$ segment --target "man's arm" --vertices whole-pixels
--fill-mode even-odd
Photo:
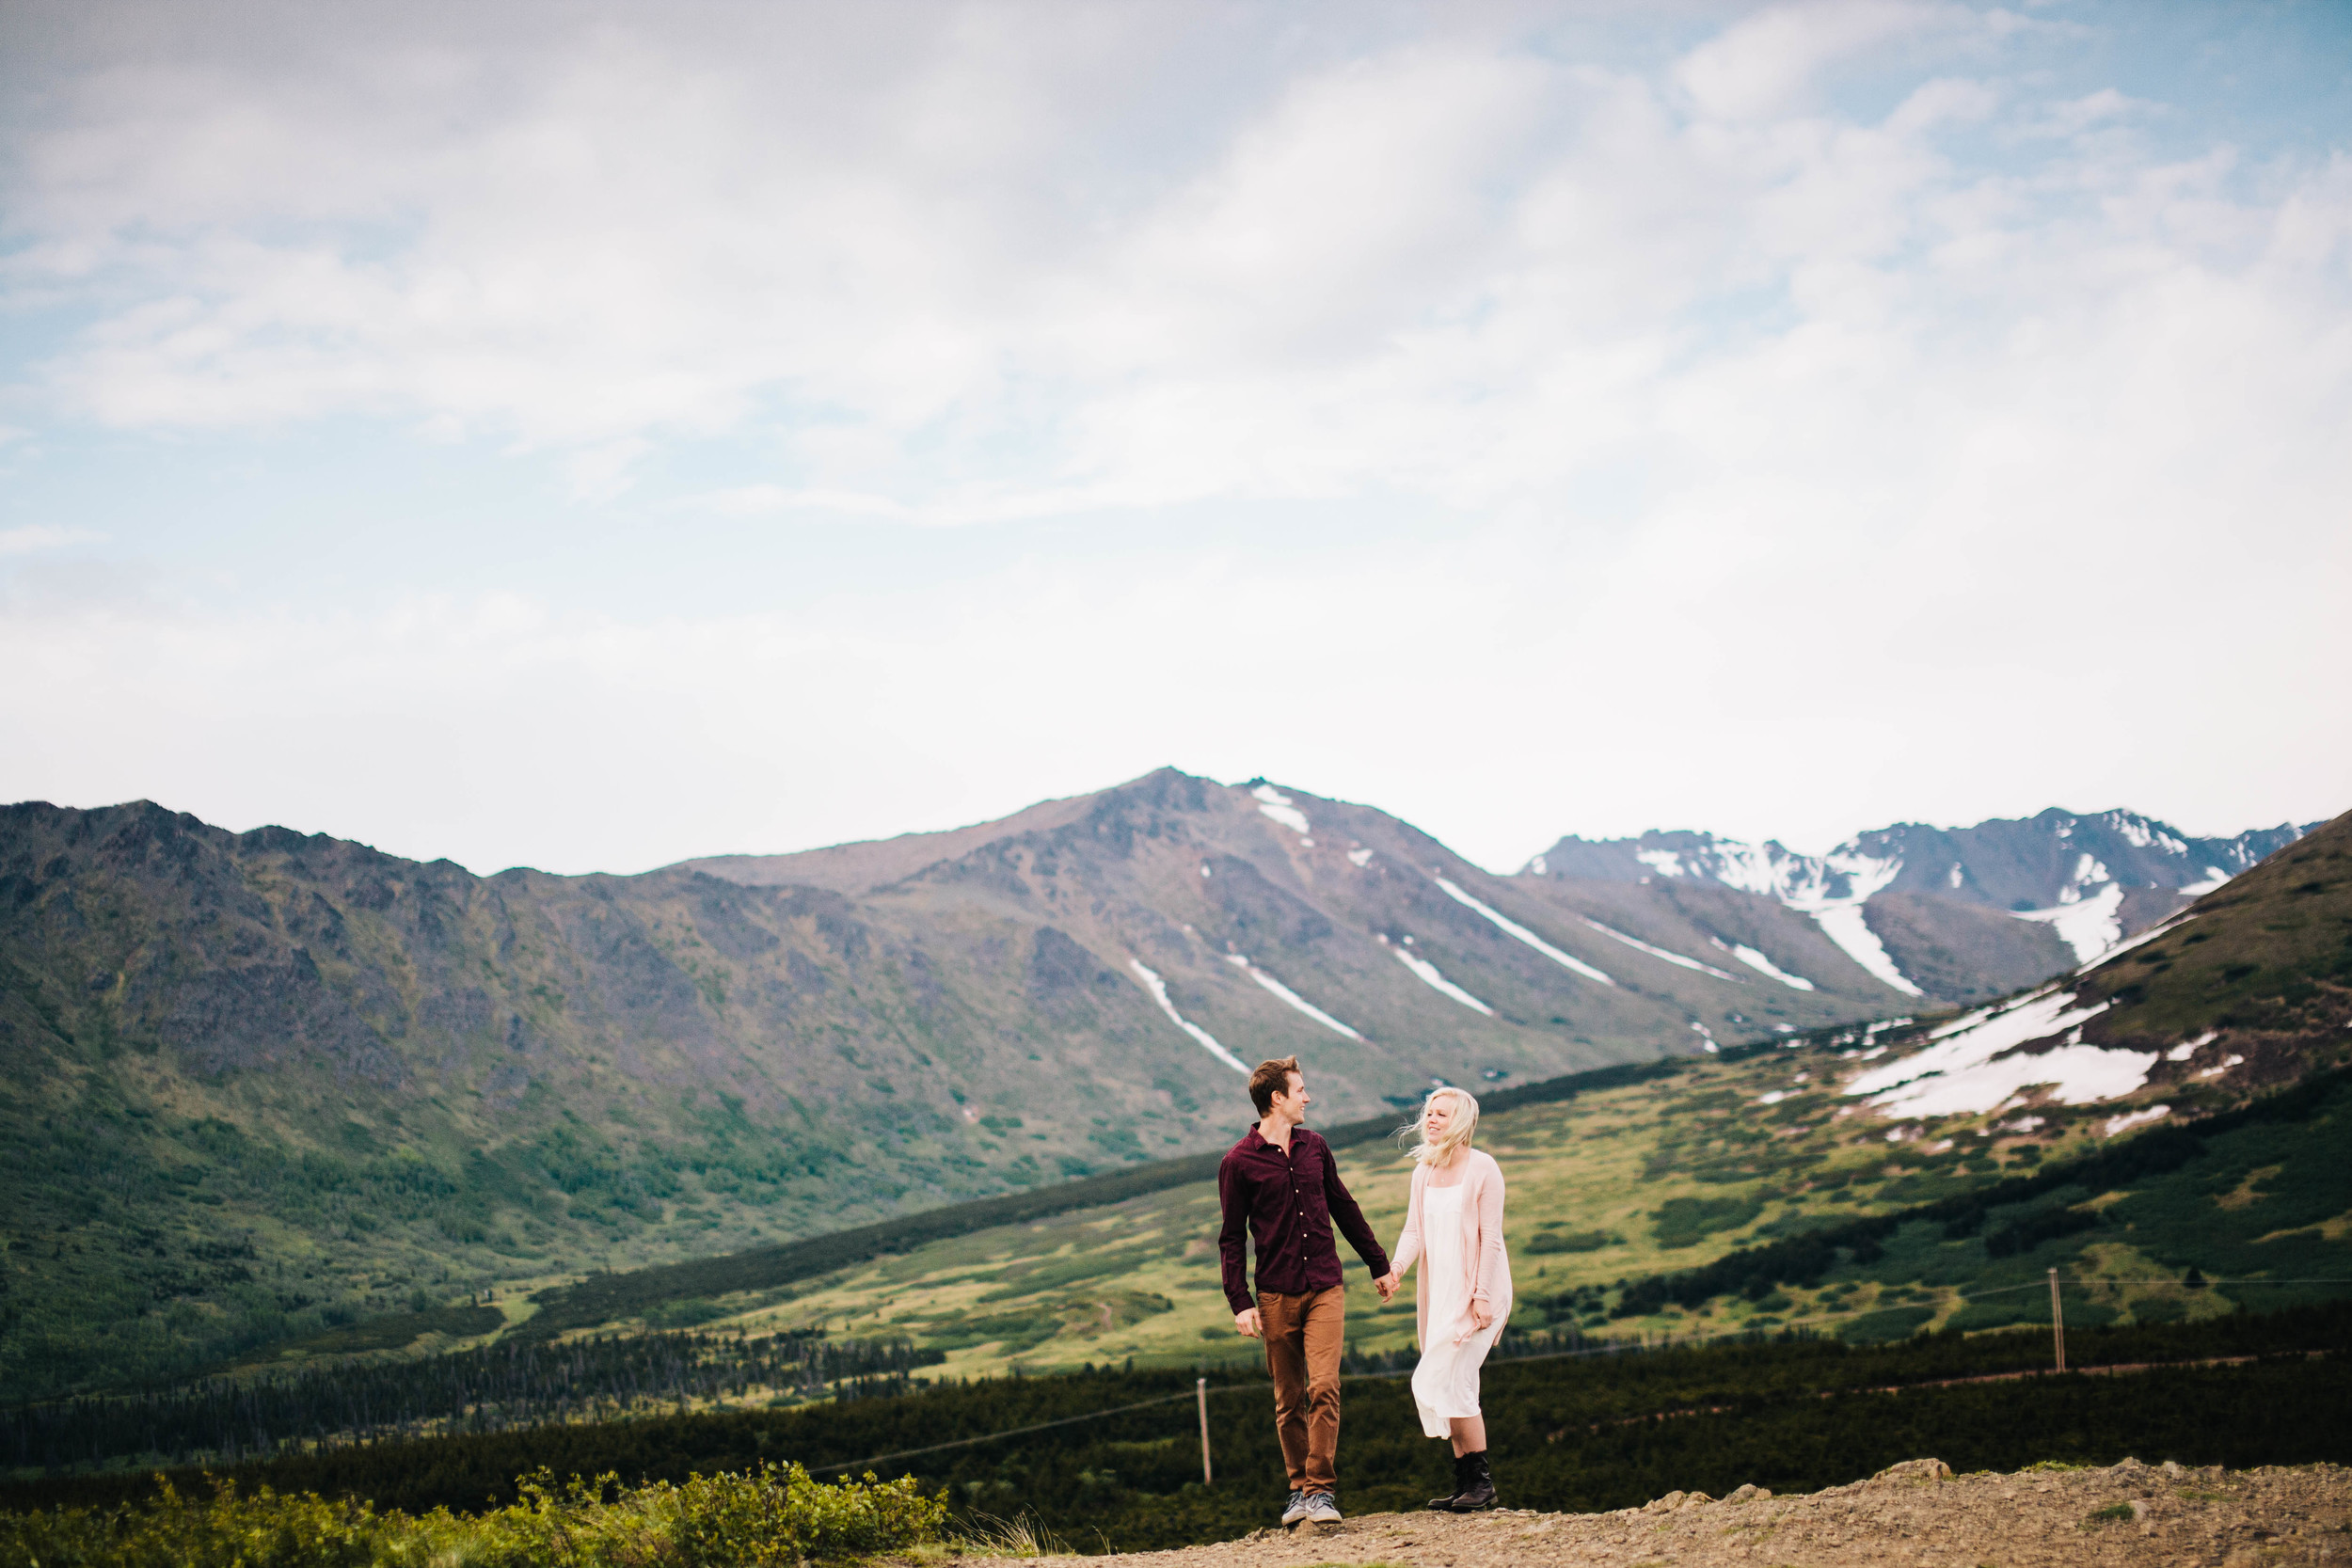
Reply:
[[[1390,1274],[1389,1258],[1339,1175],[1334,1155],[1327,1141],[1324,1151],[1326,1206],[1336,1226],[1363,1260],[1376,1281],[1384,1278]]]
[[[1256,1305],[1247,1288],[1245,1237],[1249,1207],[1247,1180],[1230,1155],[1219,1164],[1218,1184],[1222,1219],[1218,1243],[1223,1291],[1235,1319],[1255,1311]]]

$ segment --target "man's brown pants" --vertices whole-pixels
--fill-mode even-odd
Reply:
[[[1277,1428],[1292,1491],[1312,1492],[1336,1490],[1335,1462],[1341,1417],[1340,1370],[1343,1347],[1343,1286],[1299,1293],[1260,1292],[1257,1297],[1268,1365],[1275,1389]]]

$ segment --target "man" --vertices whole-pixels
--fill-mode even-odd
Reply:
[[[1334,1220],[1369,1269],[1385,1303],[1391,1291],[1388,1258],[1338,1174],[1328,1145],[1303,1124],[1311,1101],[1295,1056],[1262,1062],[1249,1078],[1249,1092],[1260,1119],[1223,1158],[1218,1174],[1223,1222],[1218,1244],[1224,1290],[1240,1335],[1263,1338],[1275,1388],[1277,1427],[1291,1490],[1283,1524],[1338,1522],[1335,1461],[1341,1412],[1340,1380],[1344,1307],[1342,1267],[1331,1234]],[[1244,1227],[1254,1240],[1257,1260],[1255,1297],[1245,1288]]]

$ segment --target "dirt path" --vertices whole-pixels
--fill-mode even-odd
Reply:
[[[2352,1568],[2352,1470],[2333,1465],[2233,1471],[2146,1466],[2129,1459],[2111,1468],[1954,1477],[1940,1461],[1916,1459],[1865,1481],[1802,1497],[1777,1497],[1746,1487],[1719,1501],[1676,1493],[1640,1509],[1587,1516],[1503,1511],[1481,1515],[1373,1514],[1304,1537],[1271,1529],[1228,1544],[1092,1560],[1122,1568],[1295,1568],[1386,1564],[1433,1568],[1687,1568],[1904,1564],[2011,1568],[2181,1565],[2235,1568],[2313,1563]]]

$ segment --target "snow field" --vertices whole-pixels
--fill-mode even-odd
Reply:
[[[2080,1042],[2079,1025],[2107,1009],[2107,1002],[2078,1007],[2073,992],[2051,989],[1998,1009],[1981,1009],[1933,1031],[1930,1048],[1861,1073],[1844,1086],[1847,1097],[1862,1096],[1883,1114],[1915,1117],[1980,1114],[1995,1110],[2021,1089],[2034,1085],[2051,1086],[2061,1103],[2081,1104],[2120,1097],[2142,1086],[2159,1053],[2099,1048]],[[2040,1054],[2008,1054],[2023,1045],[2074,1030],[2064,1046]]]
[[[2014,912],[2014,918],[2047,925],[2073,949],[2079,964],[2088,964],[2111,951],[2122,939],[2120,910],[2124,891],[2120,884],[2109,882],[2093,897],[2062,903],[2052,909]]]

